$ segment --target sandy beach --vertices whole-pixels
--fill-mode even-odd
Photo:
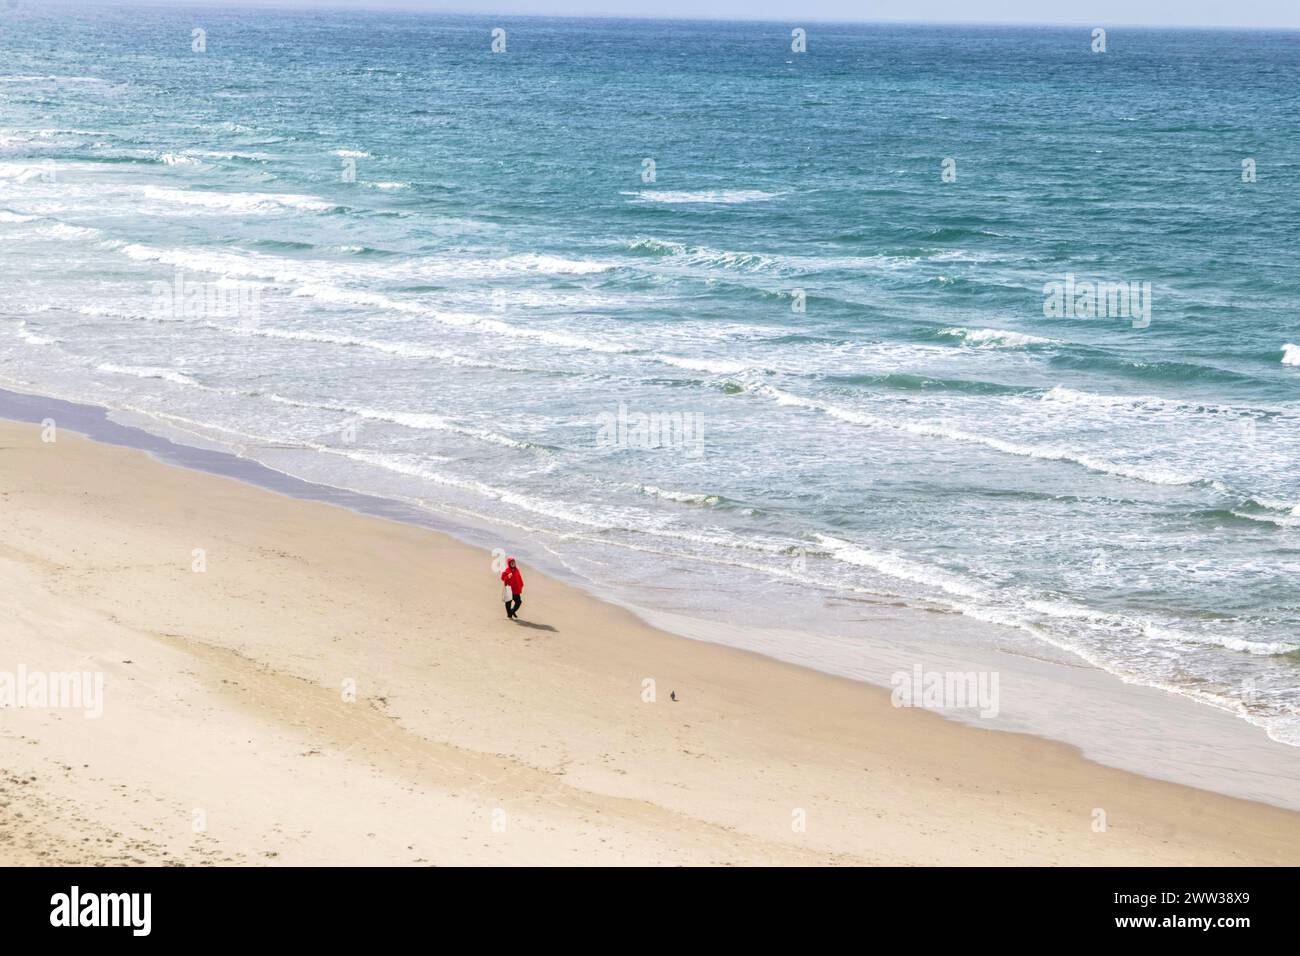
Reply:
[[[894,708],[887,690],[657,631],[634,616],[527,568],[523,624],[504,619],[491,554],[430,531],[164,464],[139,451],[91,442],[64,429],[47,443],[38,424],[0,423],[0,592],[9,615],[0,636],[0,671],[103,673],[102,717],[51,707],[6,708],[0,722],[0,857],[10,864],[957,864],[1295,864],[1300,861],[1300,814],[1102,767],[1054,741],[964,726],[918,709]]]

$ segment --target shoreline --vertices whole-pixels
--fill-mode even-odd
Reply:
[[[686,639],[753,652],[774,660],[889,691],[892,675],[921,666],[930,671],[995,673],[1002,676],[1005,706],[993,720],[961,708],[930,709],[944,719],[984,729],[1024,733],[1077,748],[1088,760],[1143,776],[1300,811],[1300,749],[1271,740],[1258,726],[1185,696],[1124,680],[1047,645],[1037,657],[999,641],[999,627],[956,614],[862,601],[861,632],[848,636],[733,625],[630,604],[609,595],[594,595],[589,579],[569,573],[540,551],[528,563],[603,605],[621,608],[649,627]],[[359,514],[407,524],[450,537],[467,546],[528,552],[528,544],[516,532],[513,540],[415,504],[303,479],[224,449],[208,449],[112,419],[114,415],[137,416],[100,405],[17,390],[0,385],[0,420],[40,421],[52,414],[74,431],[99,442],[143,451],[167,465],[224,477],[295,499],[336,505]]]
[[[143,451],[88,440],[62,427],[55,443],[42,443],[39,425],[3,423],[3,506],[11,519],[0,538],[0,584],[18,622],[4,640],[5,659],[49,671],[94,670],[105,674],[105,715],[95,722],[57,710],[5,711],[0,839],[15,863],[607,863],[1294,864],[1300,860],[1300,814],[1103,767],[1069,746],[1028,734],[983,732],[918,708],[894,708],[885,689],[652,628],[633,614],[534,571],[527,576],[522,627],[503,620],[487,553],[441,533],[323,503],[270,494],[243,481],[167,465]],[[191,570],[196,546],[206,554],[204,573]],[[657,682],[654,703],[644,700],[646,679]],[[353,701],[338,691],[354,680]]]

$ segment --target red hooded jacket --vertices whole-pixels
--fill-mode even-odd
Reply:
[[[507,567],[501,574],[501,579],[503,583],[509,585],[513,594],[518,595],[522,592],[523,586],[523,579],[519,569],[515,566],[513,558],[509,558]]]

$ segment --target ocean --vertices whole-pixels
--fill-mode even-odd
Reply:
[[[393,499],[477,531],[478,538],[635,608],[842,643],[876,626],[873,608],[915,610],[919,642],[929,621],[963,622],[1004,650],[1071,660],[1238,715],[1282,742],[1300,747],[1300,273],[1294,261],[1300,222],[1300,33],[1112,29],[1098,53],[1091,29],[654,21],[53,5],[0,5],[0,384],[103,406],[122,420],[323,484]]]

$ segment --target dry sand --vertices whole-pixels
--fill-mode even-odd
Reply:
[[[528,570],[522,625],[505,620],[490,555],[431,531],[281,496],[228,479],[164,465],[138,451],[93,443],[64,430],[48,445],[35,425],[0,423],[0,671],[103,672],[105,712],[97,720],[70,709],[0,709],[0,863],[19,864],[1300,864],[1300,814],[1105,768],[1052,741],[960,725],[924,711],[892,708],[886,690],[657,631],[626,612]],[[656,701],[643,700],[644,680],[655,681]],[[204,551],[206,571],[194,571],[195,548]],[[1107,814],[1104,833],[1093,828],[1097,808]]]

